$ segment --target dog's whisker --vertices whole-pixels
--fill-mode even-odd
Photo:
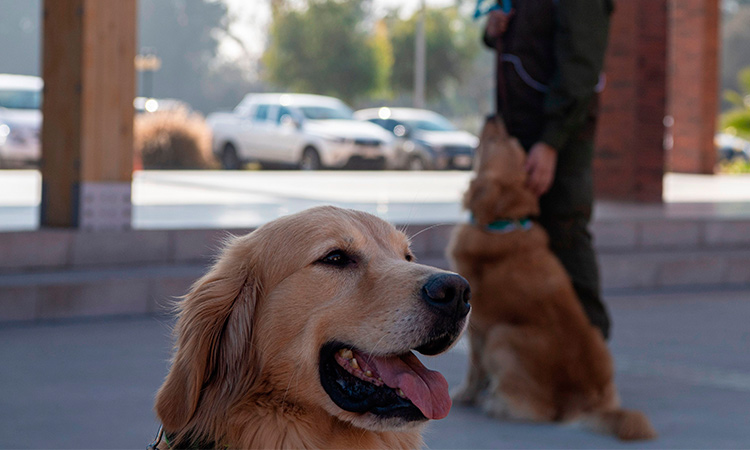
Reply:
[[[444,223],[440,223],[432,225],[421,230],[409,237],[410,240],[413,239],[423,233],[437,227],[455,225],[452,223],[446,222]]]

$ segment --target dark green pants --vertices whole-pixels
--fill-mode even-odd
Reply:
[[[593,200],[593,179],[592,172],[593,142],[589,140],[575,140],[558,152],[558,160],[554,182],[549,191],[540,198],[540,213],[539,221],[549,234],[551,250],[560,260],[571,278],[574,288],[591,323],[600,329],[606,340],[610,332],[610,320],[606,307],[602,301],[598,266],[591,235],[588,229],[592,216]],[[525,148],[527,143],[530,145],[534,142],[522,142]]]

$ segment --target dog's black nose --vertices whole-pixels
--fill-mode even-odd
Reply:
[[[429,304],[434,307],[449,313],[455,311],[461,317],[465,316],[469,311],[470,290],[469,283],[464,278],[459,275],[451,273],[439,273],[431,276],[423,286],[422,293],[423,299]]]

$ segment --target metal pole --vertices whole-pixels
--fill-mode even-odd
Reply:
[[[417,23],[415,45],[415,61],[414,84],[414,108],[424,108],[425,102],[426,50],[425,27],[426,5],[426,0],[421,0],[421,10],[418,17]]]

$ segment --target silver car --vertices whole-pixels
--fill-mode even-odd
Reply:
[[[447,169],[471,169],[475,150],[480,140],[472,134],[458,129],[442,115],[428,110],[411,108],[396,108],[383,107],[359,110],[355,113],[355,117],[373,122],[392,133],[397,139],[394,168],[415,170],[432,169],[440,170]]]
[[[26,166],[37,163],[41,157],[40,132],[42,119],[41,104],[43,83],[41,78],[33,76],[0,74],[0,168],[10,168]]]

